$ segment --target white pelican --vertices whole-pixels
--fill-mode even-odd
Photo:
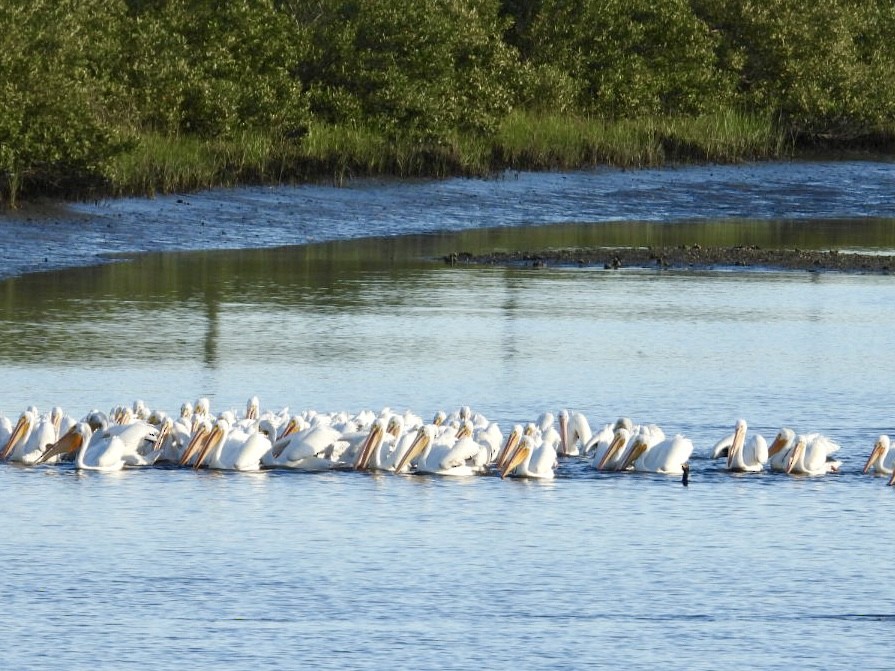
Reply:
[[[103,431],[94,432],[86,422],[79,422],[48,451],[53,455],[76,452],[76,467],[81,470],[116,471],[126,467],[147,466],[152,465],[160,452],[157,442],[158,430],[145,422],[139,421],[126,425],[115,425]]]
[[[626,470],[631,467],[634,471],[666,474],[681,475],[685,472],[684,465],[689,460],[694,448],[691,441],[679,434],[675,435],[672,439],[665,439],[663,431],[647,426],[640,428],[631,441],[616,470]]]
[[[503,442],[503,435],[497,422],[490,422],[485,428],[476,428],[474,435],[476,442],[487,447],[487,463],[493,462],[497,457],[501,449]],[[552,432],[556,433],[555,428]]]
[[[272,450],[261,459],[265,467],[279,467],[310,471],[330,470],[337,465],[330,455],[338,447],[338,443],[342,441],[342,433],[331,426],[321,423],[278,439],[274,444]]]
[[[398,438],[403,432],[403,419],[399,422],[397,417],[393,417],[388,423],[382,418],[377,418],[373,423],[367,437],[358,451],[353,465],[356,470],[372,470],[383,471],[394,470],[396,461],[394,448]]]
[[[416,463],[416,472],[421,473],[448,476],[461,476],[476,475],[485,472],[485,467],[477,462],[482,447],[472,439],[465,428],[462,433],[449,430],[438,434],[436,425],[428,424],[419,429],[412,445],[401,458],[396,467],[396,472],[401,472],[410,463]]]
[[[792,429],[783,426],[778,432],[774,440],[768,449],[768,465],[770,470],[778,472],[786,472],[788,459],[795,443],[796,435]]]
[[[578,456],[583,448],[591,441],[592,431],[586,416],[579,412],[570,413],[564,409],[559,412],[560,435],[562,439],[560,450],[560,456]]]
[[[878,437],[870,454],[863,468],[863,473],[866,474],[873,468],[874,474],[891,476],[895,470],[895,451],[890,450],[890,439],[888,435],[883,434]]]
[[[202,449],[196,459],[195,469],[205,465],[210,469],[245,471],[260,471],[262,457],[272,449],[271,436],[275,436],[277,430],[269,420],[263,420],[248,431],[233,425],[226,419],[219,419],[205,441]],[[264,429],[260,428],[263,423]]]
[[[209,418],[199,418],[195,416],[189,436],[189,441],[180,453],[177,463],[182,466],[192,465],[196,463],[196,458],[203,448],[207,439],[212,431],[213,425]]]
[[[532,437],[524,434],[521,438],[517,447],[501,471],[501,478],[509,477],[540,479],[554,479],[557,465],[557,455],[555,447],[556,443],[552,441],[542,441],[536,446]]]
[[[5,446],[13,432],[13,427],[10,419],[6,416],[0,415],[0,445]]]
[[[61,411],[38,417],[36,410],[32,407],[23,412],[0,453],[0,459],[30,465],[36,464],[47,448],[58,440],[57,428],[61,422],[62,416]]]
[[[511,430],[494,460],[498,470],[502,471],[507,461],[515,451],[524,433],[524,428],[519,424],[515,424]]]
[[[839,445],[824,436],[817,434],[810,434],[807,436],[799,434],[787,460],[786,473],[804,475],[823,475],[833,472],[838,472],[841,462],[829,459],[829,456],[840,449]]]
[[[411,421],[416,421],[416,416],[406,414],[402,415],[391,415],[386,423],[385,417],[380,417],[375,420],[368,436],[359,449],[353,467],[358,470],[389,471],[395,471],[397,465],[412,446],[415,440],[418,428],[408,432],[405,423],[405,417],[409,417]]]
[[[745,441],[747,429],[746,421],[738,418],[732,438],[727,450],[727,470],[737,472],[759,472],[764,469],[764,465],[768,460],[768,447],[764,438],[760,435],[752,435],[747,445]]]
[[[620,427],[613,432],[613,436],[611,441],[607,443],[600,442],[596,447],[594,451],[594,456],[591,462],[592,467],[598,470],[616,470],[620,463],[631,435],[630,430],[624,427]]]

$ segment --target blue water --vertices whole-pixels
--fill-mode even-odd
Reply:
[[[895,586],[890,578],[895,490],[859,472],[877,434],[894,432],[890,391],[895,374],[895,316],[891,276],[767,272],[456,268],[433,264],[339,270],[284,251],[241,255],[176,255],[164,259],[164,283],[152,262],[13,279],[0,287],[0,412],[13,417],[30,402],[44,410],[57,403],[75,415],[141,398],[151,406],[175,412],[181,402],[207,394],[215,410],[242,406],[255,393],[266,407],[342,409],[411,408],[424,415],[468,403],[506,427],[564,407],[583,411],[595,426],[624,415],[690,436],[697,445],[688,488],[675,477],[596,473],[575,460],[564,461],[552,483],[335,473],[312,475],[276,471],[239,475],[150,468],[113,474],[79,473],[66,466],[29,468],[0,464],[0,632],[3,669],[270,668],[637,668],[890,669]],[[706,454],[740,416],[769,438],[781,426],[826,433],[841,443],[842,473],[819,478],[727,474]],[[768,204],[768,216],[825,210],[836,217],[864,202],[868,216],[893,216],[880,194],[892,181],[885,165],[870,164],[867,176],[840,186],[841,175],[824,166],[811,181],[804,165],[800,198],[756,168],[719,168],[713,190]],[[434,192],[464,191],[471,181],[313,191],[333,198],[383,199],[382,215],[371,209],[369,225],[385,219],[421,221]],[[647,184],[665,183],[667,212],[704,184],[684,171],[606,174],[620,185],[630,175],[632,196],[619,189],[604,200],[636,212]],[[272,207],[254,203],[261,220],[278,220],[306,191],[267,191]],[[138,201],[75,207],[93,225]],[[179,204],[161,199],[138,204],[164,220]],[[221,209],[233,210],[229,195],[189,196]],[[516,180],[474,184],[481,192],[507,190]],[[394,193],[404,194],[396,212],[386,206]],[[571,176],[543,176],[547,187]],[[434,228],[442,211],[430,208]]]
[[[612,169],[563,173],[507,173],[493,180],[454,179],[441,181],[402,182],[358,181],[339,189],[326,186],[259,187],[142,199],[122,199],[52,208],[26,208],[0,220],[0,278],[31,271],[92,264],[114,255],[136,252],[271,247],[353,238],[469,230],[487,227],[514,227],[575,222],[674,222],[684,220],[756,219],[801,221],[830,219],[895,218],[895,162],[793,162],[732,166],[691,166],[674,169],[627,171]]]

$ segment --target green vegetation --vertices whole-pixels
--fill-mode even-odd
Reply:
[[[240,183],[342,178],[381,174],[404,176],[482,175],[503,168],[534,169],[616,165],[657,165],[669,161],[732,161],[780,157],[809,148],[892,148],[895,144],[895,7],[890,0],[810,2],[806,0],[232,0],[6,0],[0,8],[0,202],[42,195],[83,198],[99,195],[148,194]]]

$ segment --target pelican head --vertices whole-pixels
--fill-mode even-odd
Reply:
[[[728,452],[727,465],[728,469],[732,468],[736,460],[737,455],[742,451],[744,445],[747,426],[745,419],[738,419],[736,423],[732,442]]]
[[[399,415],[392,415],[388,420],[386,431],[388,433],[397,439],[401,434],[403,432],[405,423],[403,417]]]
[[[147,420],[151,414],[149,409],[146,405],[144,401],[138,399],[133,402],[132,409],[133,415],[138,418],[143,420]]]
[[[532,451],[532,441],[531,437],[527,435],[523,435],[519,441],[518,445],[511,456],[507,460],[505,465],[501,471],[501,479],[503,479],[521,464],[529,458]]]
[[[890,447],[890,437],[884,434],[879,436],[863,468],[863,473],[867,474],[872,466],[878,461],[882,462]]]
[[[259,419],[260,415],[260,402],[257,396],[253,396],[248,400],[247,404],[245,417],[246,419],[255,420]]]
[[[204,420],[195,422],[190,440],[187,446],[184,450],[179,461],[179,465],[187,465],[190,461],[204,446],[206,440],[211,432],[212,427],[209,421]]]
[[[499,452],[496,461],[496,465],[498,469],[503,470],[506,462],[515,451],[524,433],[522,426],[516,423],[510,432],[502,448]]]
[[[786,461],[785,473],[791,474],[796,464],[797,464],[804,454],[807,446],[807,440],[805,436],[800,434],[796,439],[795,445],[792,449]]]
[[[441,426],[445,421],[447,417],[446,413],[442,410],[438,410],[434,415],[432,423],[436,426]]]
[[[304,429],[306,425],[303,419],[300,416],[296,415],[289,419],[283,431],[279,436],[280,439],[287,437]]]
[[[642,427],[631,441],[621,460],[617,470],[623,471],[631,467],[640,456],[649,449],[650,441],[650,433],[648,427]]]
[[[6,444],[0,452],[0,460],[7,460],[19,442],[27,439],[31,432],[37,421],[37,415],[35,411],[27,408],[21,415]]]
[[[615,430],[612,440],[605,453],[597,466],[597,470],[604,470],[606,466],[614,457],[627,443],[630,438],[630,432],[626,427],[621,427]]]
[[[418,431],[416,437],[411,445],[395,467],[395,472],[399,473],[410,463],[425,451],[426,447],[431,443],[434,438],[435,432],[435,425],[423,425]]]
[[[89,424],[85,422],[78,422],[63,436],[55,443],[49,446],[47,450],[35,461],[35,465],[43,463],[56,456],[77,453],[82,447],[90,441],[93,431]]]
[[[219,446],[227,437],[231,428],[231,422],[225,418],[217,419],[207,438],[205,439],[196,459],[194,465],[194,469],[200,468],[205,460],[217,446]]]
[[[569,413],[566,409],[562,409],[558,414],[560,441],[561,454],[566,456],[569,452]]]
[[[795,434],[792,429],[784,427],[780,429],[768,450],[768,457],[770,458],[774,456],[791,445],[795,439]]]
[[[386,425],[383,419],[377,418],[374,422],[367,437],[364,441],[358,453],[354,466],[356,470],[364,470],[368,468],[373,454],[381,445],[386,429]]]
[[[197,400],[195,404],[194,409],[195,414],[201,417],[206,417],[210,415],[210,400],[206,397],[202,397]]]

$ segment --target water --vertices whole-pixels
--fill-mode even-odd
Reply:
[[[721,169],[710,183],[686,171],[606,174],[616,190],[601,197],[620,212],[638,211],[648,184],[665,184],[657,218],[630,225],[517,221],[515,208],[483,194],[515,187],[516,181],[366,186],[318,197],[305,216],[322,203],[357,217],[380,199],[369,220],[400,229],[401,212],[419,228],[435,193],[480,189],[490,217],[515,227],[283,248],[147,255],[128,262],[15,277],[0,284],[0,412],[15,416],[28,402],[78,413],[136,399],[173,412],[182,401],[208,395],[215,409],[241,406],[256,392],[265,406],[320,409],[411,408],[425,415],[467,403],[506,426],[564,406],[585,412],[595,425],[625,415],[688,434],[696,445],[689,488],[671,476],[596,473],[575,460],[563,462],[554,482],[276,472],[229,474],[153,469],[112,474],[78,473],[67,467],[0,467],[0,589],[3,668],[116,669],[177,666],[196,668],[583,668],[888,668],[895,592],[889,573],[895,499],[883,480],[859,474],[876,434],[893,431],[890,397],[895,339],[891,276],[769,272],[452,268],[432,258],[454,250],[578,244],[583,239],[665,240],[795,240],[865,249],[894,249],[889,201],[880,197],[888,166],[848,164],[841,169],[779,168]],[[768,437],[783,425],[825,432],[841,442],[842,473],[822,478],[726,474],[706,453],[740,416]],[[157,207],[159,231],[177,204],[165,199],[135,206],[133,201],[98,205],[135,229],[144,212]],[[293,217],[306,191],[270,191],[275,209],[255,203],[264,220]],[[697,205],[708,187],[737,219],[705,219]],[[559,176],[545,176],[543,192],[532,175],[519,177],[545,203],[557,202]],[[593,206],[578,174],[578,186],[560,218]],[[734,208],[738,192],[765,206],[754,212]],[[434,232],[445,209],[430,208]],[[239,209],[217,194],[221,210]],[[77,206],[93,224],[93,206]],[[443,229],[462,229],[459,215]]]

